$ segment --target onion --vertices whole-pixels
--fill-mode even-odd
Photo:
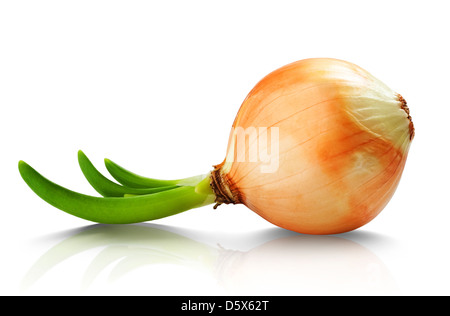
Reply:
[[[214,191],[218,194],[218,203],[242,203],[273,224],[302,233],[325,234],[345,232],[359,227],[370,221],[382,210],[394,193],[402,173],[411,141],[414,135],[414,129],[405,100],[363,69],[348,62],[332,59],[307,59],[287,65],[269,74],[256,85],[244,101],[235,119],[230,137],[226,158],[212,173]],[[264,173],[262,168],[269,163],[260,159],[254,162],[236,156],[239,151],[237,145],[239,133],[253,127],[278,128],[279,138],[260,147],[263,157],[271,147],[278,148],[278,155],[273,157],[279,165],[277,171]],[[241,149],[241,155],[248,155],[249,148]]]
[[[80,164],[86,177],[105,198],[90,197],[65,189],[47,180],[22,161],[18,164],[23,178],[36,193],[49,203],[76,216],[99,222],[112,223],[127,223],[156,219],[212,203],[217,207],[221,204],[243,204],[273,224],[297,232],[311,234],[332,234],[346,232],[360,227],[375,218],[390,200],[400,180],[414,132],[414,128],[406,102],[402,97],[363,69],[351,63],[336,59],[316,58],[294,62],[270,73],[253,88],[244,101],[232,126],[225,159],[207,175],[176,180],[157,180],[136,175],[109,160],[105,160],[107,169],[120,184],[112,183],[97,172],[83,154],[79,154]],[[124,198],[108,197],[105,192],[124,194]],[[154,193],[144,192],[155,187],[164,188]]]

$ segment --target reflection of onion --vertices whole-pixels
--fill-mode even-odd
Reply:
[[[174,294],[174,289],[186,288],[186,282],[192,282],[192,276],[196,271],[203,275],[215,277],[222,288],[233,294],[269,295],[286,294],[344,294],[348,293],[365,294],[391,294],[394,287],[391,276],[383,264],[373,253],[356,243],[340,237],[296,235],[291,237],[280,237],[281,230],[277,230],[275,235],[264,234],[263,239],[270,236],[271,240],[246,252],[218,249],[198,241],[198,232],[193,239],[168,230],[162,226],[133,225],[119,226],[103,226],[95,225],[67,238],[54,246],[39,258],[24,277],[21,289],[26,290],[42,278],[41,284],[51,284],[51,280],[43,276],[65,261],[73,262],[77,260],[77,255],[86,252],[93,255],[89,265],[76,265],[87,267],[83,276],[82,285],[86,290],[112,267],[108,278],[112,283],[126,277],[131,271],[140,269],[141,278],[151,276],[163,265],[166,275],[161,275],[161,283],[170,278],[173,286],[167,294]],[[198,288],[188,290],[204,295],[211,295],[211,290]],[[159,295],[163,294],[156,280],[151,286]],[[180,279],[172,279],[173,275],[178,273]],[[88,252],[95,249],[99,252]],[[112,284],[107,284],[109,290]]]
[[[347,294],[352,295],[378,295],[393,294],[395,290],[395,285],[389,272],[382,262],[371,252],[355,242],[338,237],[330,236],[309,236],[295,236],[277,239],[264,244],[247,252],[231,251],[223,250],[220,256],[217,273],[221,284],[232,293],[238,295],[329,295]]]

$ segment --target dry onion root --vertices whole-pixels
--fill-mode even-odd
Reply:
[[[73,215],[96,222],[119,224],[140,222],[161,218],[194,208],[215,203],[214,209],[221,204],[243,204],[273,224],[296,232],[312,234],[330,234],[346,232],[358,228],[375,218],[391,198],[399,182],[414,133],[414,128],[405,99],[358,66],[342,60],[318,58],[298,61],[285,66],[267,75],[250,92],[240,108],[231,130],[226,157],[221,164],[214,166],[214,170],[206,175],[176,180],[160,180],[143,177],[126,170],[110,160],[105,160],[106,168],[119,183],[112,182],[99,173],[80,150],[78,159],[84,174],[90,183],[104,197],[93,197],[71,191],[49,181],[24,162],[19,161],[19,170],[26,183],[43,199],[54,206]]]

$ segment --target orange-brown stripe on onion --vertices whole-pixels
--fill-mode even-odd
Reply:
[[[285,66],[269,74],[254,87],[243,103],[234,122],[225,159],[221,164],[217,165],[212,173],[212,187],[217,196],[216,205],[223,203],[242,203],[273,224],[294,231],[311,234],[329,234],[346,232],[357,228],[369,222],[382,210],[392,196],[399,182],[406,160],[414,129],[405,100],[362,68],[342,60],[319,58],[302,60]],[[238,131],[246,131],[254,127],[277,128],[279,133],[278,144],[278,169],[273,172],[262,172],[261,168],[267,161],[248,159],[251,139],[247,141],[245,149],[237,148]],[[270,152],[272,140],[267,137],[268,144],[257,149],[265,153]],[[246,159],[237,157],[239,149],[246,154]]]
[[[242,203],[273,224],[296,232],[312,234],[329,234],[346,232],[358,228],[373,219],[390,200],[399,182],[414,133],[414,128],[405,100],[400,96],[360,67],[342,60],[320,58],[302,60],[285,66],[269,74],[254,87],[243,102],[232,127],[225,159],[209,174],[177,180],[161,180],[139,176],[106,159],[105,165],[118,184],[102,175],[82,152],[78,153],[79,164],[87,180],[103,197],[88,196],[64,188],[46,179],[23,161],[19,161],[19,170],[24,180],[35,193],[52,205],[72,215],[99,223],[122,224],[154,220],[213,203],[219,204]]]

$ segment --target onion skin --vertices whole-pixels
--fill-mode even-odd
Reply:
[[[269,74],[256,85],[245,99],[235,119],[229,141],[226,158],[212,173],[211,185],[216,195],[216,203],[242,203],[273,224],[299,233],[316,234],[335,234],[353,230],[369,222],[379,214],[394,194],[404,168],[410,144],[414,135],[414,129],[405,100],[363,69],[346,61],[324,58],[303,60],[287,65]],[[278,127],[279,139],[268,139],[267,148],[271,146],[271,142],[276,141],[279,149],[278,160],[279,166],[275,172],[263,173],[260,168],[265,162],[236,159],[237,127],[245,129],[255,127]],[[257,149],[267,152],[266,148]]]

